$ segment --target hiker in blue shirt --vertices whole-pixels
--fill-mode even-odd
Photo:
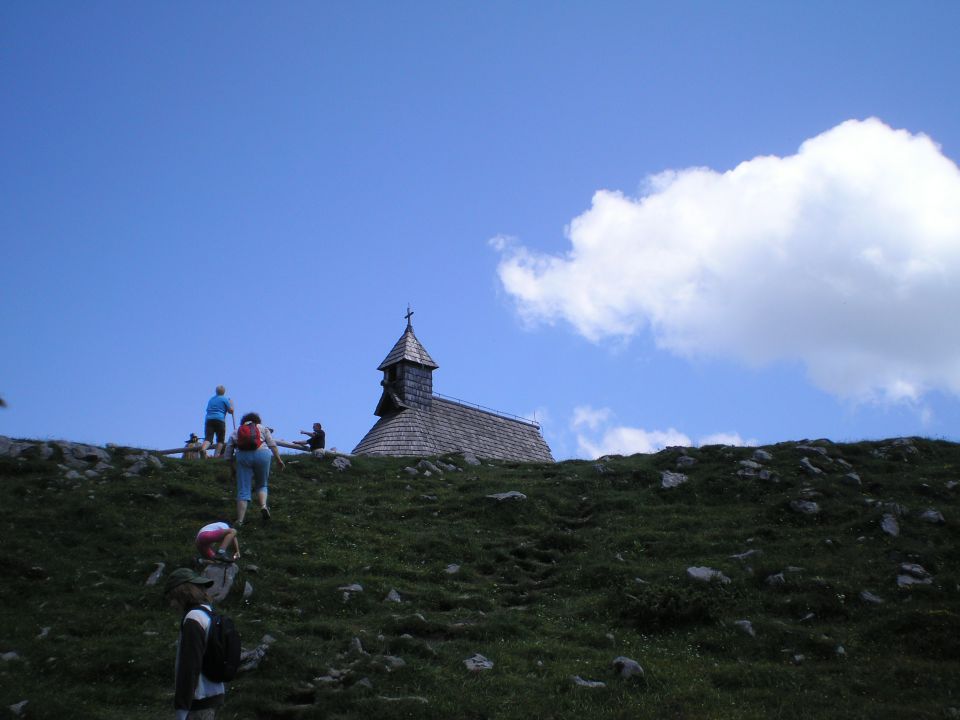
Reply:
[[[234,414],[233,402],[225,396],[225,388],[222,384],[216,388],[216,393],[207,403],[205,419],[205,437],[200,450],[201,458],[207,458],[207,449],[215,439],[215,455],[219,457],[223,453],[226,434],[225,414]]]

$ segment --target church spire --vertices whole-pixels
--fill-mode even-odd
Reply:
[[[405,316],[407,324],[403,334],[377,369],[383,371],[383,394],[375,411],[375,415],[382,416],[408,408],[428,409],[432,404],[432,372],[439,367],[419,341],[414,333],[411,321],[413,313],[409,306]]]

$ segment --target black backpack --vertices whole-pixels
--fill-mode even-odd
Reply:
[[[205,612],[211,620],[207,636],[207,641],[202,668],[203,675],[214,682],[229,682],[236,677],[240,665],[241,647],[241,640],[239,632],[231,618],[211,611],[200,605],[196,608]]]

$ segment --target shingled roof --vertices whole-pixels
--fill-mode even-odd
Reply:
[[[416,338],[410,319],[413,313],[408,306],[406,330],[378,367],[383,373],[381,396],[374,413],[379,419],[354,450],[355,454],[398,456],[428,456],[469,451],[480,458],[535,462],[553,462],[553,458],[537,424],[512,416],[508,416],[433,394],[433,371],[439,367]]]
[[[439,368],[415,336],[412,325],[408,322],[405,332],[397,342],[384,360],[380,364],[377,369],[382,370],[404,360],[434,369]]]
[[[481,458],[533,462],[554,462],[553,457],[536,424],[508,417],[433,395],[431,406],[426,409],[409,408],[380,418],[354,450],[354,454],[400,456],[431,456],[451,453],[470,452]]]

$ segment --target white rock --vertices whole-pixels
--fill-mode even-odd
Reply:
[[[931,574],[924,568],[920,565],[915,563],[903,563],[899,566],[901,572],[912,576],[919,579],[926,579],[931,577]]]
[[[905,587],[909,587],[915,585],[931,585],[934,580],[930,577],[922,579],[909,575],[902,574],[897,576],[897,585],[902,588]]]
[[[938,511],[932,508],[929,508],[920,514],[920,520],[933,524],[944,524],[945,522],[944,516]]]
[[[575,675],[570,677],[574,684],[581,687],[590,688],[606,688],[606,683],[599,681],[592,681],[583,679],[579,675]]]
[[[527,499],[526,495],[517,491],[509,491],[507,492],[488,495],[485,497],[492,499],[499,501],[497,502],[510,501],[523,501]]]
[[[801,468],[810,475],[814,476],[818,476],[823,474],[823,470],[820,469],[813,465],[807,457],[803,457],[800,461]]]
[[[884,514],[881,523],[881,530],[885,533],[893,537],[898,537],[900,533],[900,528],[895,516],[891,514]]]
[[[475,654],[475,655],[465,660],[464,663],[467,669],[472,672],[479,672],[489,670],[494,667],[494,662],[479,654]]]
[[[661,471],[661,487],[664,489],[674,488],[687,482],[688,480],[687,476],[681,473],[676,473],[668,471]]]
[[[804,500],[795,500],[790,502],[790,508],[796,512],[809,515],[814,515],[820,513],[820,507],[816,502]]]
[[[853,472],[849,472],[843,476],[840,481],[842,484],[853,487],[860,487],[862,484],[861,479],[857,473]]]
[[[165,562],[156,562],[156,568],[152,574],[148,577],[145,583],[148,586],[152,586],[156,585],[162,575],[165,568]]]
[[[729,584],[731,580],[718,570],[702,566],[687,567],[686,573],[688,577],[697,581],[706,582],[718,581],[722,584]]]
[[[612,664],[615,671],[619,673],[622,678],[627,679],[635,676],[644,677],[644,670],[636,661],[623,656],[619,656],[613,660]]]

